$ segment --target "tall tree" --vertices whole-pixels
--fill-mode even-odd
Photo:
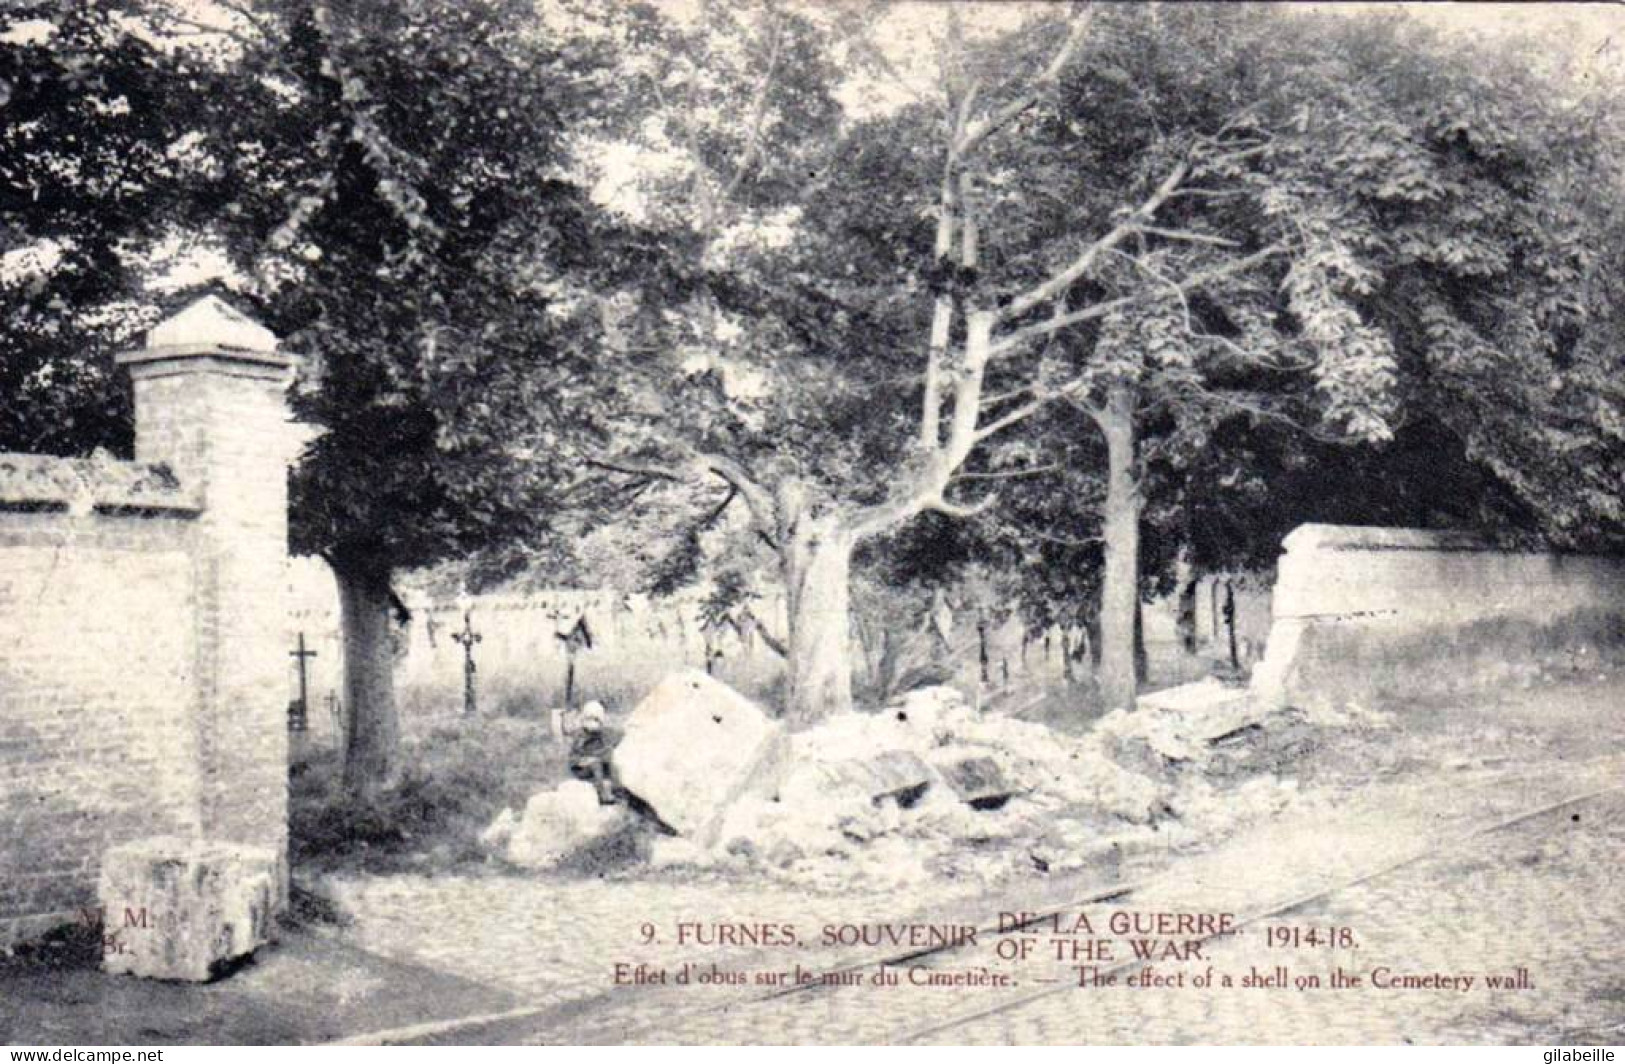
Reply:
[[[629,406],[622,452],[599,460],[630,475],[717,483],[745,505],[779,557],[791,612],[788,713],[804,720],[850,705],[848,581],[853,548],[932,510],[961,517],[993,505],[991,493],[964,502],[957,479],[987,442],[1059,399],[1078,405],[1099,423],[1108,446],[1106,644],[1114,703],[1132,695],[1132,615],[1138,587],[1134,364],[1150,344],[1176,376],[1196,357],[1182,336],[1187,306],[1203,297],[1225,321],[1196,341],[1241,364],[1231,372],[1310,370],[1329,419],[1357,433],[1380,433],[1391,386],[1391,350],[1348,302],[1359,284],[1339,229],[1345,203],[1316,184],[1328,166],[1315,144],[1292,153],[1279,139],[1298,130],[1296,89],[1336,92],[1336,79],[1301,76],[1286,90],[1277,82],[1317,53],[1302,44],[1290,57],[1270,33],[1281,14],[1182,15],[1185,36],[1165,61],[1155,15],[1117,9],[1042,17],[1000,40],[971,42],[950,5],[940,55],[940,98],[839,129],[793,200],[753,209],[748,174],[740,190],[757,241],[712,242],[711,313],[690,317],[703,327],[655,373],[661,395]],[[1156,100],[1136,95],[1135,63],[1161,79]],[[1291,306],[1276,306],[1276,287],[1290,275]],[[1178,79],[1194,83],[1188,100],[1175,97]],[[1265,167],[1271,153],[1294,165]],[[779,239],[761,239],[775,220]]]
[[[10,4],[0,15],[0,322],[0,449],[72,454],[98,447],[126,450],[130,443],[128,394],[113,369],[112,357],[155,321],[156,299],[146,286],[158,265],[183,251],[189,230],[205,209],[193,191],[204,174],[186,139],[198,109],[213,85],[209,70],[194,57],[164,50],[131,29],[137,5],[111,0],[87,0],[79,5],[48,2]]]
[[[220,210],[213,227],[269,322],[307,362],[295,409],[320,430],[295,471],[292,488],[294,550],[324,556],[338,579],[343,615],[348,786],[363,791],[390,777],[398,738],[392,683],[390,618],[403,610],[391,587],[396,574],[511,537],[546,538],[557,478],[548,441],[575,418],[574,399],[594,371],[591,305],[583,281],[592,254],[594,209],[567,174],[567,126],[584,119],[582,92],[597,64],[590,46],[557,47],[538,30],[533,7],[522,0],[369,0],[334,5],[317,0],[257,0],[221,5],[231,19],[196,21],[191,7],[159,5],[152,18],[169,35],[215,43],[236,88],[215,96],[199,120],[219,175]]]
[[[1135,630],[1142,585],[1141,538],[1150,466],[1190,467],[1209,449],[1221,425],[1294,426],[1316,443],[1427,438],[1417,420],[1441,416],[1459,435],[1439,464],[1461,470],[1492,441],[1462,416],[1496,377],[1499,408],[1521,410],[1542,433],[1556,432],[1562,410],[1537,384],[1575,353],[1582,312],[1571,292],[1587,253],[1584,229],[1563,216],[1557,189],[1583,156],[1561,108],[1526,101],[1552,98],[1512,72],[1454,58],[1407,21],[1285,15],[1276,10],[1189,8],[1111,8],[1096,15],[1082,58],[1061,77],[1056,107],[1009,149],[1031,179],[1018,220],[1040,239],[1012,240],[1013,263],[1025,252],[1045,265],[1058,251],[1050,234],[1089,232],[1091,219],[1114,219],[1075,262],[1088,264],[1046,291],[1058,333],[1049,393],[1088,416],[1105,446],[1101,681],[1108,705],[1127,705],[1136,689]],[[1454,377],[1475,381],[1469,387],[1440,387]],[[1020,295],[1005,308],[1033,305]]]

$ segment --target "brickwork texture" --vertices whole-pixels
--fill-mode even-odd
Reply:
[[[34,936],[94,906],[102,855],[112,846],[154,834],[267,845],[286,852],[286,673],[289,623],[286,599],[286,390],[292,363],[266,334],[211,296],[152,330],[145,349],[120,357],[135,381],[136,460],[93,462],[0,454],[0,945]]]

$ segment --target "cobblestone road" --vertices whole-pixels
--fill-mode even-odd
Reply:
[[[1152,855],[1147,866],[1120,870],[1138,889],[1119,903],[1082,908],[1098,929],[1118,910],[1233,912],[1244,918],[1303,900],[1290,915],[1202,945],[1201,958],[1158,965],[1162,976],[1275,971],[1328,979],[1334,966],[1363,977],[1358,989],[1130,988],[1127,967],[1112,988],[1079,989],[1071,961],[1002,961],[989,934],[976,947],[917,960],[916,978],[956,972],[1008,977],[1011,987],[909,985],[909,963],[896,967],[897,986],[821,986],[773,997],[753,986],[612,985],[616,961],[674,973],[686,962],[733,972],[821,971],[876,959],[876,950],[763,949],[678,945],[668,933],[678,921],[792,923],[804,932],[841,922],[987,922],[1000,911],[1040,910],[1075,901],[1115,881],[1096,874],[1011,885],[988,897],[963,884],[925,897],[849,893],[833,896],[718,879],[582,881],[515,877],[381,877],[327,882],[326,889],[357,921],[344,937],[363,948],[509,991],[532,1008],[525,1015],[452,1027],[416,1040],[504,1043],[880,1043],[907,1040],[989,1043],[1619,1042],[1625,1035],[1625,976],[1620,972],[1625,909],[1618,871],[1625,847],[1625,802],[1614,796],[1551,815],[1463,842],[1469,833],[1555,801],[1625,783],[1625,755],[1579,761],[1587,752],[1621,749],[1620,724],[1587,693],[1571,716],[1587,725],[1554,727],[1550,701],[1536,722],[1544,736],[1521,753],[1521,770],[1465,757],[1335,790],[1347,801],[1329,812],[1323,802],[1254,827],[1203,855]],[[1359,950],[1274,949],[1265,942],[1264,924],[1352,928]],[[1384,965],[1399,973],[1450,972],[1476,976],[1469,992],[1371,989],[1371,970]],[[1482,976],[1527,969],[1533,990],[1489,990]],[[989,1016],[937,1030],[943,1021],[1003,1005]],[[1449,745],[1473,750],[1482,740],[1462,732]],[[645,922],[661,930],[661,941],[642,944]],[[1361,886],[1344,886],[1366,873],[1389,870]]]
[[[1625,1038],[1625,976],[1618,946],[1625,934],[1625,898],[1618,875],[1625,848],[1625,801],[1617,797],[1574,807],[1496,832],[1295,912],[1280,923],[1355,930],[1359,950],[1273,950],[1255,927],[1213,949],[1209,962],[1223,971],[1243,973],[1287,966],[1293,980],[1314,975],[1322,988],[1140,991],[1124,988],[1077,989],[971,1023],[933,1032],[928,1040],[949,1043],[1239,1043],[1616,1044]],[[1371,976],[1386,969],[1383,980],[1434,974],[1473,975],[1476,981],[1465,989],[1374,989]],[[1529,989],[1486,988],[1485,975],[1515,977],[1520,968],[1528,973]],[[1333,968],[1361,976],[1363,987],[1331,989]],[[1194,975],[1206,965],[1167,965]]]
[[[1625,803],[1616,798],[1581,807],[1579,822],[1557,813],[1450,848],[1445,844],[1468,830],[1562,798],[1620,782],[1622,764],[1614,759],[1556,778],[1478,777],[1383,789],[1334,818],[1272,824],[1208,855],[1184,861],[1119,905],[1083,908],[1102,929],[1114,908],[1151,911],[1235,912],[1244,919],[1419,855],[1434,855],[1270,923],[1354,929],[1358,951],[1271,949],[1259,925],[1205,946],[1203,960],[1159,965],[1160,974],[1193,976],[1208,966],[1240,976],[1279,967],[1327,979],[1334,962],[1368,980],[1371,968],[1384,964],[1402,973],[1466,972],[1481,978],[1467,994],[1398,990],[1148,989],[1123,985],[1139,966],[1119,972],[1120,986],[1077,990],[1070,962],[1001,963],[991,943],[924,962],[918,973],[986,970],[1015,980],[1011,990],[909,985],[909,964],[898,967],[899,985],[824,987],[766,1000],[731,999],[725,1007],[704,1007],[693,991],[631,994],[579,1018],[537,1023],[525,1036],[539,1042],[748,1043],[884,1043],[912,1038],[981,1044],[1162,1043],[1617,1041],[1625,1018],[1625,977],[1620,974],[1618,943],[1625,928],[1625,897],[1617,887]],[[1062,991],[984,1019],[934,1032],[943,1020],[1051,988]],[[1481,976],[1527,968],[1534,991],[1486,991]]]
[[[682,963],[751,955],[751,950],[710,944],[677,944],[674,930],[679,922],[714,924],[731,920],[809,928],[850,919],[855,911],[880,917],[905,915],[915,907],[909,900],[879,895],[812,895],[788,888],[741,887],[721,880],[686,882],[651,880],[602,882],[511,876],[391,876],[327,881],[324,890],[355,922],[344,937],[352,944],[387,957],[415,963],[515,993],[531,1005],[561,1004],[611,990],[616,963],[672,969]],[[660,940],[644,945],[644,924],[655,927]]]

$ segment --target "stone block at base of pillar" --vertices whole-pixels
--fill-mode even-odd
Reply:
[[[112,848],[103,856],[98,897],[104,919],[104,970],[149,978],[206,983],[270,940],[281,873],[278,854],[273,847],[165,836],[136,840]]]

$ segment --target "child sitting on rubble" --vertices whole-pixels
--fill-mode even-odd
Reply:
[[[615,784],[611,776],[610,759],[614,748],[621,738],[620,733],[606,724],[604,706],[599,702],[591,700],[566,722],[565,729],[570,738],[568,767],[572,776],[592,783],[596,790],[601,805],[615,804],[617,798]]]

